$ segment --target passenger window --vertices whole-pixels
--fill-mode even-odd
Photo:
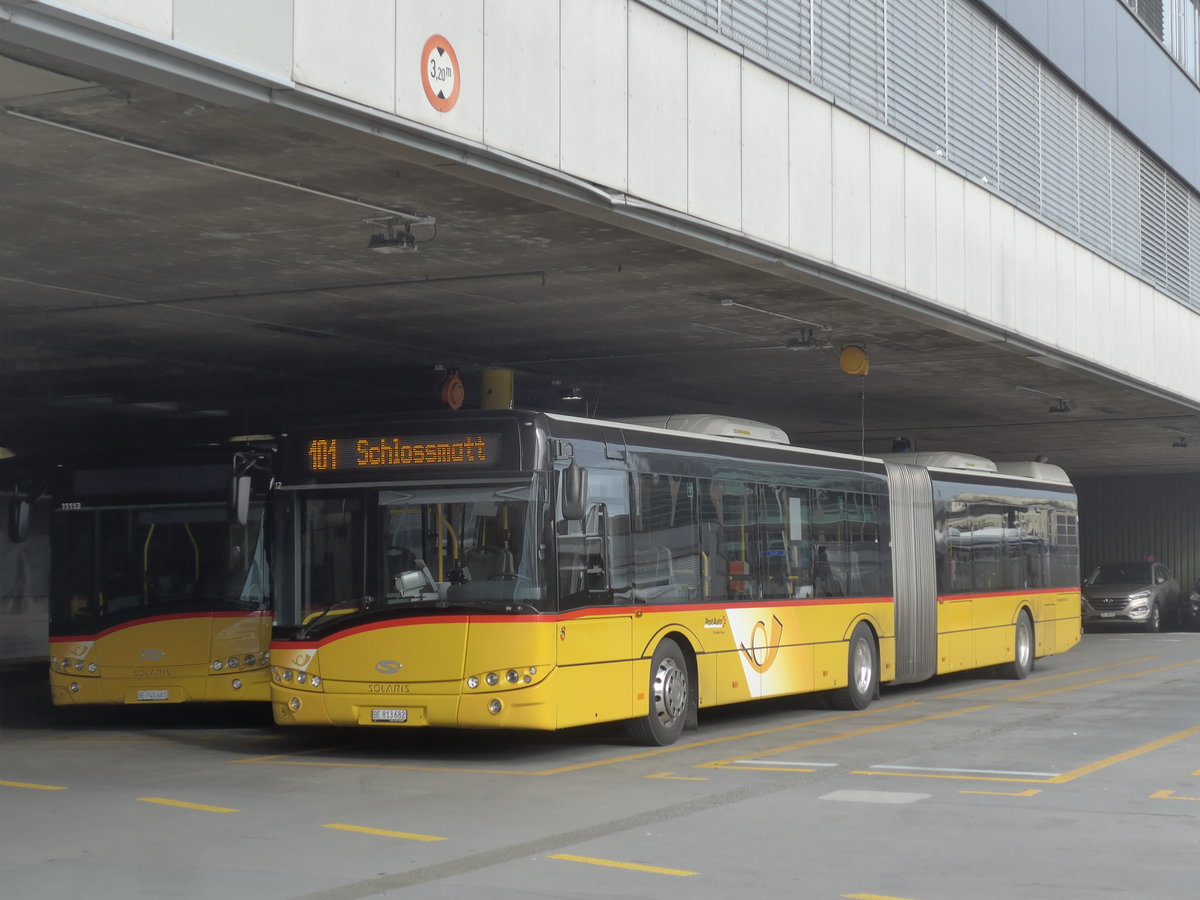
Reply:
[[[687,477],[646,474],[633,475],[635,500],[632,536],[633,570],[633,596],[636,602],[651,604],[693,602],[701,596],[703,577],[696,522],[696,480]]]

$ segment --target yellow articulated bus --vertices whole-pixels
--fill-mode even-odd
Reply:
[[[795,448],[773,427],[707,415],[609,422],[540,412],[482,410],[294,431],[278,489],[282,552],[290,561],[276,597],[299,630],[271,644],[274,719],[284,725],[554,729],[622,720],[639,743],[667,745],[697,721],[699,708],[821,690],[837,708],[862,709],[876,696],[880,682],[912,682],[952,671],[997,666],[1012,677],[1025,678],[1037,657],[1067,650],[1080,640],[1080,603],[1075,493],[1061,468],[1021,463],[1011,472],[978,457],[955,455],[874,459]]]
[[[116,704],[145,705],[200,701],[269,700],[269,645],[272,628],[267,499],[272,461],[270,450],[221,450],[153,458],[98,460],[60,468],[50,489],[55,507],[51,523],[50,634],[50,680],[55,705]]]

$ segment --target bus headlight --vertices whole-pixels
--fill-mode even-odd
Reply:
[[[499,677],[497,673],[492,672],[487,674],[485,680],[488,686],[496,686],[499,681]]]
[[[506,673],[505,677],[507,681],[511,684],[516,684],[520,677],[518,673],[514,670],[509,669]]]
[[[232,681],[231,685],[234,690],[240,690],[242,686],[242,681],[240,678],[236,678]]]
[[[297,697],[293,697],[288,701],[288,706],[293,712],[298,711],[301,707],[301,700]]]
[[[471,676],[467,680],[466,684],[468,688],[473,690],[478,688],[480,682],[478,676]]]
[[[211,665],[212,671],[221,671],[224,667],[224,663],[220,660],[214,660]]]
[[[498,715],[502,709],[502,702],[498,699],[492,699],[488,706],[488,711],[494,715]]]

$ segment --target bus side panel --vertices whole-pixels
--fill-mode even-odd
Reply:
[[[1082,630],[1081,607],[1081,592],[1077,590],[1063,591],[1056,596],[1055,609],[1056,652],[1064,652],[1080,643]]]
[[[644,689],[648,677],[639,683],[634,680],[635,665],[632,659],[632,616],[624,615],[590,618],[577,618],[560,622],[557,635],[558,667],[556,672],[557,708],[556,722],[559,728],[627,719],[635,714],[634,699],[635,691]]]
[[[939,598],[937,622],[937,675],[975,667],[975,635],[972,630],[973,624],[973,601],[966,597]]]
[[[1015,625],[1022,609],[1030,609],[1034,621],[1035,643],[1035,656],[1041,656],[1053,651],[1053,640],[1049,650],[1043,648],[1047,630],[1038,621],[1039,599],[1030,596],[1001,594],[974,598],[972,602],[972,612],[975,629],[975,665],[981,667],[1012,662],[1015,654]]]

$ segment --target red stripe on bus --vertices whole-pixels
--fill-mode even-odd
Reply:
[[[88,640],[95,640],[119,631],[149,623],[169,621],[179,621],[192,619],[229,618],[241,618],[245,617],[258,618],[271,616],[271,610],[256,610],[243,612],[219,611],[196,613],[176,613],[142,618],[118,624],[92,634],[82,634],[67,636],[57,635],[50,638],[50,644]]]
[[[894,598],[888,596],[868,598],[812,598],[790,599],[770,602],[738,603],[676,604],[656,606],[633,605],[610,607],[590,607],[561,614],[474,615],[430,616],[367,623],[332,634],[315,641],[276,640],[271,644],[280,650],[315,649],[342,638],[388,628],[436,624],[491,624],[547,622],[553,623],[640,613],[701,612],[715,610],[843,605],[894,604]]]

